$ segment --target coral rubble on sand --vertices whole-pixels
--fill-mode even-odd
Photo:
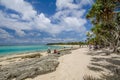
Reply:
[[[60,53],[62,54],[53,54],[46,56],[41,57],[39,58],[40,57],[31,58],[21,62],[17,62],[10,64],[0,66],[0,80],[11,80],[13,79],[18,80],[22,80],[26,78],[34,77],[38,75],[43,74],[50,72],[55,71],[57,66],[58,66],[59,62],[58,61],[58,57],[62,56],[63,55],[71,53],[68,51],[61,51]]]

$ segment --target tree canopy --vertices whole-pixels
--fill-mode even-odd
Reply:
[[[90,39],[88,41],[94,43],[96,41],[98,45],[100,45],[109,46],[113,48],[113,52],[117,52],[118,47],[120,47],[120,12],[115,10],[120,10],[120,0],[96,0],[92,7],[86,16],[87,19],[91,19],[90,20],[93,25],[92,30],[91,28],[91,32],[96,36],[92,37],[91,38],[90,37],[87,33],[88,39],[89,37]]]

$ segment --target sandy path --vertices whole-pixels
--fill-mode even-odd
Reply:
[[[74,51],[73,49],[72,54],[65,55],[59,58],[60,63],[59,66],[58,66],[56,71],[51,73],[38,76],[32,79],[25,79],[28,80],[83,80],[83,76],[87,73],[88,73],[88,70],[87,65],[89,65],[91,57],[88,55],[85,54],[89,51],[87,50],[89,49],[83,48],[75,50]]]

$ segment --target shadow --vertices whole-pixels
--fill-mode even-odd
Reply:
[[[91,61],[92,61],[90,66],[88,66],[89,69],[96,72],[103,71],[104,73],[104,70],[108,70],[110,72],[109,76],[108,74],[102,74],[101,79],[102,80],[120,80],[120,57],[119,56],[117,57],[111,57],[107,58],[109,57],[105,58],[97,57],[93,57]],[[99,55],[104,53],[102,52],[91,52],[93,53],[88,53],[88,55],[93,55],[91,56],[95,55]],[[104,52],[105,54],[107,53],[105,52]]]
[[[99,58],[93,57],[91,61],[96,62],[104,61],[106,59],[102,58]]]
[[[93,52],[94,51],[89,51],[91,52],[87,53],[87,55],[96,56],[97,55],[101,55],[101,54]]]
[[[96,72],[103,71],[103,69],[101,68],[90,66],[88,66],[89,69]]]
[[[101,80],[104,80],[102,79],[107,80],[120,80],[120,76],[118,74],[108,75],[103,74],[101,78]]]
[[[98,63],[91,63],[91,65],[98,66],[98,67],[102,65]]]
[[[120,57],[112,57],[110,58],[116,59],[120,59]]]
[[[114,65],[116,65],[120,66],[120,60],[112,59],[106,59],[106,61]]]
[[[102,51],[98,50],[94,50],[89,52],[88,55],[94,56],[96,55],[99,56],[97,55],[105,56],[109,56],[111,53],[111,51],[105,50],[103,49]]]
[[[90,64],[96,67],[98,67],[98,66],[102,68],[104,68],[108,70],[114,72],[111,70],[118,68],[120,65],[120,60],[118,60],[110,58],[96,58],[94,57],[91,61],[93,62]],[[101,61],[105,61],[109,64],[104,64],[98,63]]]

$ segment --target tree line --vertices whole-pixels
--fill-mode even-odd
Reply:
[[[106,46],[112,48],[113,50],[113,52],[119,52],[120,44],[120,0],[96,0],[92,7],[86,16],[86,18],[90,20],[93,25],[93,27],[92,27],[90,32],[87,33],[87,38],[88,44],[95,44],[106,47]]]
[[[58,43],[49,43],[46,45],[85,45],[87,43],[83,42],[67,42],[65,43],[62,42]]]

